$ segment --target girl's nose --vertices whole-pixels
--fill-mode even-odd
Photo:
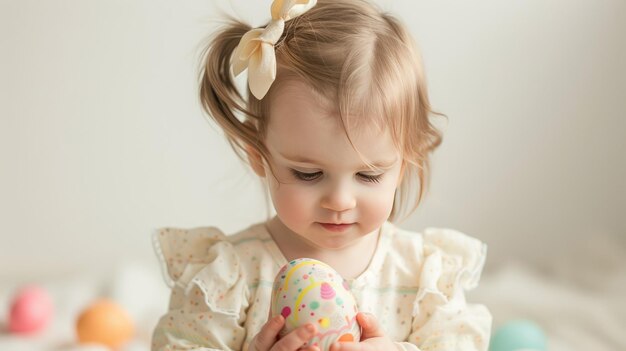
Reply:
[[[339,183],[328,188],[325,194],[322,198],[321,202],[321,206],[326,209],[339,212],[351,209],[356,206],[356,198],[349,184],[343,184]]]

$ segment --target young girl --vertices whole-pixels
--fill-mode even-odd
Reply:
[[[349,286],[360,311],[356,318],[362,330],[361,341],[336,343],[330,351],[365,350],[487,350],[492,318],[485,306],[465,303],[464,291],[476,287],[485,259],[486,245],[455,230],[430,228],[421,233],[408,232],[391,224],[412,200],[408,213],[415,209],[422,198],[428,177],[429,154],[438,146],[442,138],[429,119],[431,114],[424,73],[415,43],[401,22],[361,0],[275,0],[271,7],[271,20],[265,27],[254,29],[235,21],[215,35],[205,51],[199,94],[205,111],[221,127],[235,150],[266,183],[277,216],[228,236],[213,226],[187,229],[162,228],[154,235],[155,247],[165,267],[167,281],[172,290],[168,311],[160,320],[154,332],[152,350],[298,350],[325,326],[314,324],[303,325],[280,339],[277,335],[285,322],[283,316],[269,316],[272,283],[280,268],[293,259],[305,257],[321,260],[339,271]],[[241,96],[232,79],[247,68],[248,78],[247,96]],[[308,345],[305,350],[319,350],[316,345]]]

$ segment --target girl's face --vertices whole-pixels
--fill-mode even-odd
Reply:
[[[402,160],[392,141],[389,131],[381,131],[374,128],[364,127],[350,134],[356,147],[367,161],[379,166],[380,170],[369,169],[350,143],[341,126],[338,116],[329,115],[305,84],[296,81],[284,82],[278,93],[272,94],[270,119],[267,131],[266,143],[277,180],[272,176],[267,165],[264,170],[268,180],[272,200],[278,217],[287,229],[318,249],[338,249],[346,247],[378,229],[391,213],[396,189],[401,179]]]

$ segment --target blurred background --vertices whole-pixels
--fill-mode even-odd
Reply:
[[[222,11],[257,27],[269,21],[270,0],[156,1],[0,0],[0,314],[0,321],[5,320],[11,297],[19,286],[31,283],[50,288],[58,308],[57,331],[26,339],[2,332],[0,340],[13,349],[37,347],[72,347],[72,317],[94,296],[115,296],[136,318],[140,333],[134,347],[141,350],[159,314],[166,312],[168,292],[151,244],[151,233],[158,227],[218,226],[230,234],[264,218],[267,212],[260,183],[232,151],[219,130],[204,117],[197,98],[197,69],[201,43],[223,21]],[[538,322],[546,332],[551,350],[626,350],[621,331],[626,325],[626,203],[626,0],[565,1],[518,0],[444,1],[381,0],[373,2],[400,18],[410,28],[422,52],[433,108],[446,115],[443,143],[433,156],[433,174],[429,192],[419,209],[398,226],[420,232],[427,227],[451,227],[487,242],[489,253],[481,284],[467,298],[488,305],[494,315],[494,329],[510,319],[527,318]]]

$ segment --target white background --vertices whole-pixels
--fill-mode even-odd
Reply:
[[[154,227],[215,225],[230,233],[266,217],[260,184],[236,157],[218,130],[203,117],[197,98],[196,75],[200,44],[222,18],[218,8],[256,26],[268,21],[270,1],[0,1],[0,280],[15,283],[88,272],[105,272],[135,261],[157,266],[149,238]],[[419,231],[428,226],[452,227],[477,237],[489,245],[487,272],[508,261],[529,262],[544,270],[559,251],[599,239],[625,244],[626,106],[626,2],[622,0],[428,1],[377,1],[407,24],[422,49],[433,108],[449,117],[442,145],[434,156],[431,189],[422,206],[400,226]]]

